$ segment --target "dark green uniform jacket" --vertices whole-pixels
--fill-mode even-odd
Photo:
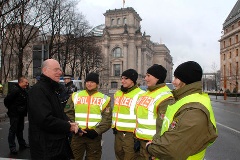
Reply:
[[[179,160],[184,159],[201,151],[207,147],[209,143],[214,142],[217,137],[216,129],[210,121],[210,116],[208,111],[202,104],[195,102],[193,103],[188,103],[184,105],[178,110],[173,119],[173,122],[170,129],[166,132],[160,137],[160,133],[154,136],[152,143],[147,147],[148,152],[153,156],[161,159],[168,160]],[[202,85],[200,81],[185,86],[177,90],[172,91],[177,104],[177,101],[186,96],[195,93],[202,93]]]

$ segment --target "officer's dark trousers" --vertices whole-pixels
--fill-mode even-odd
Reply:
[[[134,148],[134,136],[132,132],[125,132],[117,131],[117,133],[115,135],[115,144],[114,142],[115,155],[117,160],[135,160],[138,153],[135,153]]]
[[[73,134],[71,145],[72,151],[73,151],[74,159],[77,160],[83,160],[84,154],[85,156],[84,160],[99,160],[101,159],[102,151],[101,141],[102,139],[102,135],[97,135],[99,136],[94,139],[90,139],[86,137],[82,137],[78,135]]]
[[[151,156],[150,155],[147,151],[146,148],[146,143],[149,141],[140,140],[140,146],[141,144],[140,149],[140,153],[136,159],[139,160],[149,160]]]
[[[17,117],[10,117],[10,125],[8,137],[9,148],[11,149],[12,148],[16,148],[15,137],[16,135],[19,145],[22,146],[20,145],[25,145],[26,143],[23,137],[24,123],[24,116],[21,116]]]

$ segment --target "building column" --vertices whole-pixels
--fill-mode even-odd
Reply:
[[[122,67],[123,71],[122,72],[126,70],[127,68],[128,70],[128,44],[127,43],[123,43],[123,66]]]
[[[109,59],[111,53],[109,53],[109,46],[108,44],[104,44],[104,54],[105,60],[106,60],[104,69],[103,74],[102,80],[103,80],[102,82],[103,86],[103,90],[106,90],[103,92],[108,93],[108,89],[110,85],[109,84],[109,78],[111,73],[110,68],[111,68],[110,64]]]
[[[137,46],[137,50],[138,58],[137,62],[138,60],[137,65],[138,63],[137,70],[138,74],[142,74],[142,59],[141,46]]]

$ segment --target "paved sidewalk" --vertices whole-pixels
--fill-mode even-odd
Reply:
[[[3,101],[4,99],[1,95],[0,100],[0,122],[4,120],[8,117],[6,113],[7,113],[7,108],[5,107]]]
[[[217,97],[214,95],[210,95],[211,102],[212,101],[226,103],[235,104],[239,104],[240,106],[240,97],[226,97],[226,100],[224,100],[224,96],[217,96]]]

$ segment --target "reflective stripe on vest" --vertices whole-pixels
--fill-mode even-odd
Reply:
[[[137,138],[145,140],[152,140],[152,138],[156,132],[156,127],[157,109],[158,105],[163,101],[168,98],[173,96],[170,90],[167,86],[165,86],[163,87],[151,92],[149,91],[148,91],[139,98],[136,105],[137,110],[136,111],[137,119],[137,123],[135,133]]]
[[[126,94],[125,94],[121,91],[120,90],[115,93],[114,98],[114,104],[112,118],[112,128],[116,128],[117,130],[122,131],[133,132],[136,126],[136,116],[134,112],[137,100],[140,94],[142,94],[146,92],[140,89],[141,88],[136,88],[130,92]]]
[[[74,92],[72,96],[73,101],[74,105],[75,113],[75,122],[77,122],[82,129],[86,129],[87,128],[91,129],[96,127],[100,122],[102,117],[101,118],[101,114],[102,110],[104,110],[110,101],[110,97],[107,96],[99,92],[92,94],[94,95],[89,96],[85,89],[82,91],[78,92]]]
[[[166,112],[165,115],[161,131],[161,135],[163,135],[169,128],[173,120],[175,113],[184,105],[188,103],[196,102],[200,103],[205,107],[206,107],[210,114],[210,120],[211,122],[214,126],[216,129],[216,123],[213,111],[211,104],[210,99],[208,95],[203,93],[203,94],[196,93],[187,96],[181,99],[174,104],[169,106],[168,107]],[[205,155],[206,149],[205,149],[200,152],[187,158],[189,160],[201,160],[203,159]]]

